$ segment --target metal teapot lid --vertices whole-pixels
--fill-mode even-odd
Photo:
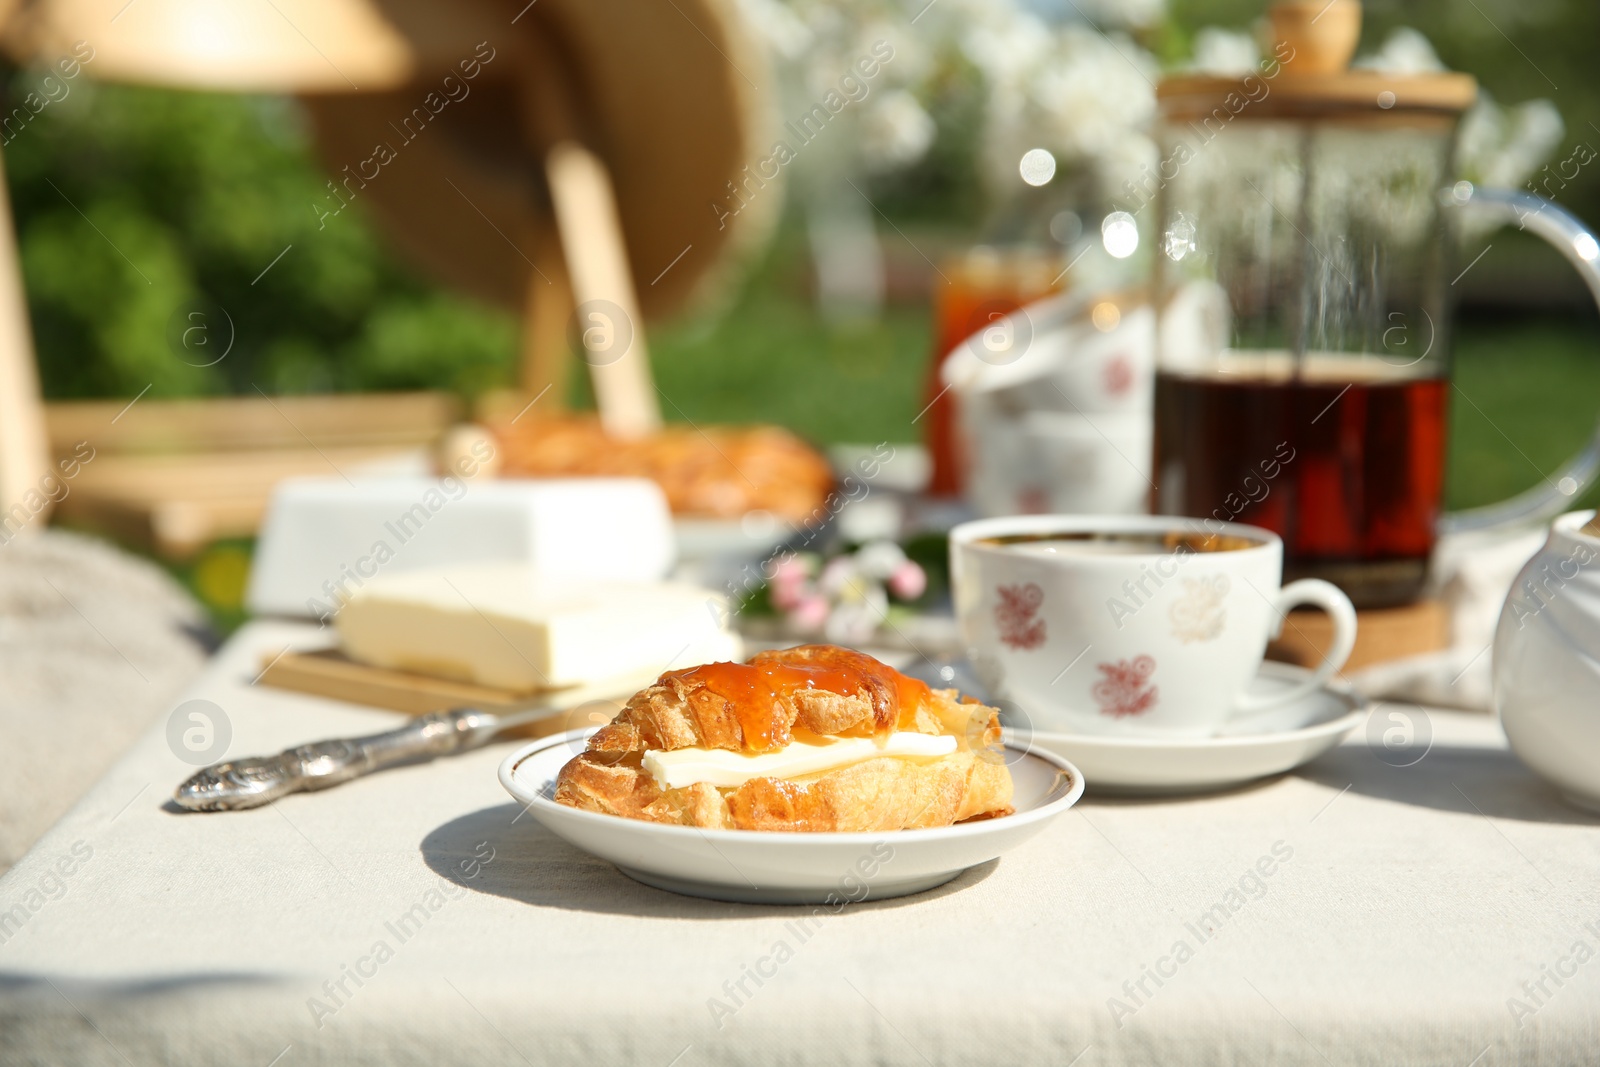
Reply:
[[[1360,0],[1280,0],[1268,9],[1273,48],[1256,72],[1240,76],[1185,74],[1163,78],[1156,91],[1163,115],[1170,119],[1192,119],[1216,114],[1219,109],[1230,118],[1313,118],[1400,115],[1454,118],[1473,104],[1477,94],[1476,78],[1459,72],[1407,74],[1372,70],[1353,70],[1349,67],[1360,33],[1362,10]]]

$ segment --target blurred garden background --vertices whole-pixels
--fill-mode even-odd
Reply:
[[[514,382],[517,320],[428,283],[390,250],[359,204],[321,224],[314,209],[329,180],[311,148],[306,121],[294,99],[205,94],[101,84],[82,76],[24,127],[6,132],[6,162],[44,388],[48,399],[194,396],[442,389],[468,399]],[[794,194],[771,240],[720,299],[655,330],[650,343],[668,418],[785,424],[819,443],[916,439],[932,341],[933,263],[992,234],[1008,207],[985,157],[994,152],[994,72],[935,16],[917,20],[926,38],[880,115],[896,158],[860,167],[883,259],[883,301],[864,316],[821,312],[804,201]],[[1455,403],[1448,503],[1455,508],[1495,500],[1534,483],[1589,436],[1600,404],[1600,326],[1579,281],[1553,252],[1513,232],[1489,235],[1493,247],[1458,284],[1457,382],[1470,403]],[[1499,142],[1538,141],[1532,167],[1568,158],[1578,145],[1600,146],[1600,79],[1593,74],[1600,8],[1590,0],[1367,0],[1362,52],[1378,49],[1402,26],[1420,30],[1446,68],[1471,72],[1501,106]],[[1256,0],[1040,0],[1019,7],[1041,22],[1101,39],[1159,71],[1203,61],[1202,52],[1245,38],[1263,6]],[[169,338],[173,317],[198,297],[228,310],[237,338],[227,358],[205,368],[176,357]],[[908,20],[916,13],[878,2],[831,5],[765,0],[751,14],[781,46],[788,18],[817,37],[842,20]],[[249,545],[230,542],[177,567],[225,623],[237,610]],[[1544,190],[1581,217],[1600,223],[1600,165]],[[42,72],[12,68],[4,74],[8,111],[37,86]],[[1541,111],[1515,111],[1534,99],[1550,102]],[[797,45],[789,64],[803,68],[805,47]]]

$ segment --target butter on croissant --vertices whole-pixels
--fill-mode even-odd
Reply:
[[[962,820],[1011,814],[1012,780],[1000,753],[997,710],[975,702],[962,702],[954,690],[935,690],[862,653],[825,644],[761,653],[742,664],[716,663],[666,674],[632,698],[616,719],[591,737],[586,751],[562,767],[554,799],[576,808],[649,821],[706,828],[795,831],[875,831],[946,826]]]

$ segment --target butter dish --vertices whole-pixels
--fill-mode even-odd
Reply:
[[[572,580],[653,581],[667,575],[676,557],[672,520],[660,488],[646,479],[624,478],[514,479],[449,477],[299,478],[286,480],[275,490],[257,545],[246,602],[252,613],[331,619],[341,604],[378,577],[456,564],[517,563],[536,574]]]

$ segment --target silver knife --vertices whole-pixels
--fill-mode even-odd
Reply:
[[[565,715],[566,722],[553,723],[549,732],[600,725],[614,717],[629,697],[655,680],[654,674],[633,679],[618,679],[561,690],[515,711],[498,715],[470,708],[424,714],[393,730],[359,737],[323,740],[291,748],[275,756],[229,760],[206,767],[185,780],[174,792],[173,801],[187,810],[199,812],[234,811],[263,806],[291,793],[326,789],[385,768],[404,763],[420,762],[481,747],[503,731]]]

